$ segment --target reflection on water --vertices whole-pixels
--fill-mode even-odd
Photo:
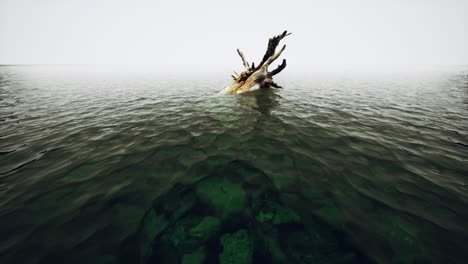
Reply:
[[[464,263],[468,256],[467,240],[468,200],[467,176],[468,86],[467,69],[423,73],[377,74],[316,74],[312,76],[282,76],[283,90],[262,90],[240,95],[223,95],[216,93],[226,85],[224,75],[189,76],[140,73],[125,74],[78,72],[36,67],[0,67],[0,252],[0,263],[333,263]]]
[[[275,90],[271,89],[259,89],[252,92],[238,95],[237,99],[240,105],[249,106],[256,110],[265,115],[269,115],[274,108],[279,105],[281,96],[277,94]]]

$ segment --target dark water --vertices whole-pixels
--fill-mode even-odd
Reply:
[[[230,80],[222,74],[172,74],[91,72],[31,66],[27,67],[0,67],[0,263],[440,263],[466,263],[468,256],[468,69],[458,69],[424,73],[322,74],[283,74],[277,80],[285,89],[241,95],[223,95],[217,94]]]

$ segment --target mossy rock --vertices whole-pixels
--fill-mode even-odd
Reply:
[[[289,209],[275,202],[271,201],[267,201],[263,208],[260,211],[256,218],[260,222],[267,222],[271,221],[275,225],[288,223],[299,222],[302,220],[296,213]]]
[[[196,216],[188,216],[182,219],[181,219],[165,231],[161,237],[162,242],[170,244],[174,247],[183,252],[189,252],[200,247],[200,239],[196,237],[191,236],[190,231],[192,229],[200,223],[202,217]]]
[[[302,220],[301,219],[296,213],[291,210],[287,208],[282,206],[278,206],[276,209],[275,215],[273,219],[273,223],[276,224],[280,224],[296,222],[300,222]]]
[[[195,205],[196,201],[196,196],[194,192],[186,185],[179,184],[175,186],[166,194],[160,197],[157,202],[155,207],[158,212],[163,212],[168,218],[170,222],[176,221],[183,216]]]
[[[325,263],[320,261],[320,256],[317,251],[315,247],[315,242],[313,238],[304,230],[298,230],[290,233],[283,239],[282,243],[287,255],[295,262],[292,263]]]
[[[258,221],[263,223],[264,222],[271,221],[275,215],[274,216],[274,212],[270,211],[260,211],[256,218],[257,220]]]
[[[278,235],[278,231],[276,229],[272,228],[273,229],[270,229],[262,235],[262,239],[268,253],[267,253],[271,259],[271,263],[276,264],[288,263],[289,262],[288,258],[281,247]]]
[[[232,183],[228,180],[222,177],[212,177],[198,183],[196,187],[196,192],[201,201],[212,209],[218,215],[223,218],[231,216],[242,211],[243,210],[247,200],[246,194],[242,188],[241,185]]]
[[[221,169],[222,175],[226,176],[230,179],[236,182],[240,182],[249,184],[257,186],[260,185],[265,185],[266,183],[270,183],[270,179],[264,172],[244,161],[236,160],[231,162],[225,167]]]
[[[190,230],[190,234],[193,236],[197,237],[204,241],[208,239],[220,231],[221,222],[218,218],[211,216],[207,216],[196,226]]]
[[[145,263],[147,259],[151,256],[152,252],[152,244],[155,237],[167,227],[169,223],[164,215],[157,215],[153,208],[146,215],[143,220],[141,229],[140,234],[140,258],[142,263]]]
[[[223,250],[219,257],[220,264],[247,264],[252,263],[253,247],[253,243],[249,235],[247,230],[243,229],[231,234],[224,234],[221,238],[221,242],[223,246]]]

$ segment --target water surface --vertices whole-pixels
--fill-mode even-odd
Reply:
[[[0,263],[336,263],[464,263],[468,257],[468,167],[468,68],[418,73],[337,73],[283,74],[276,79],[285,88],[240,95],[223,95],[216,93],[230,82],[225,74],[187,74],[95,72],[67,67],[62,69],[40,66],[2,66],[0,70]]]

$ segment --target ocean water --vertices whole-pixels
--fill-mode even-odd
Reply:
[[[216,93],[230,82],[228,74],[172,74],[140,72],[89,71],[68,66],[62,68],[39,66],[1,66],[0,72],[0,263],[418,263],[466,263],[468,256],[468,67],[418,72],[394,73],[282,73],[275,80],[285,88],[277,90],[264,90],[242,95],[225,95]]]

